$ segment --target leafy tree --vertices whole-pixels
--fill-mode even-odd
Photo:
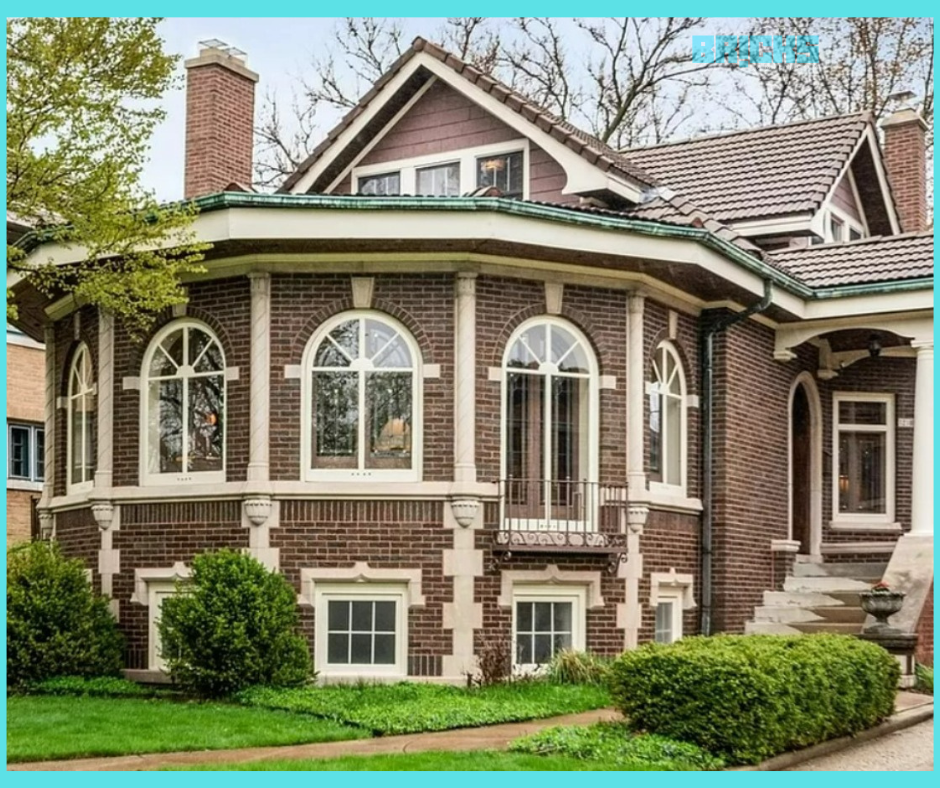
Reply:
[[[194,210],[189,206],[160,206],[141,184],[141,174],[153,130],[166,114],[158,99],[173,85],[176,57],[164,53],[155,18],[18,18],[7,21],[7,209],[21,222],[43,232],[48,239],[82,250],[83,263],[59,267],[44,259],[27,267],[23,250],[8,245],[7,263],[15,278],[26,278],[50,298],[71,293],[82,302],[95,304],[119,317],[130,332],[139,334],[150,326],[155,312],[186,299],[179,277],[198,270],[204,246],[193,243],[189,229]],[[14,304],[8,307],[8,317],[16,317]]]
[[[177,585],[179,593],[164,600],[159,625],[163,654],[171,678],[182,686],[210,697],[222,697],[253,685],[290,686],[302,684],[312,672],[307,642],[297,631],[299,624],[294,590],[282,575],[270,571],[254,558],[232,550],[224,549],[199,555],[193,559],[191,580]]]

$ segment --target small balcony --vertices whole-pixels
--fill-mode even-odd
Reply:
[[[608,555],[614,568],[626,549],[626,527],[627,489],[625,485],[609,485],[584,481],[556,481],[509,478],[500,482],[499,519],[492,549],[506,559],[512,554],[545,553],[591,555]]]

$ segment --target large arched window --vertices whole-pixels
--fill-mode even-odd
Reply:
[[[67,422],[67,449],[68,453],[67,472],[67,485],[70,492],[78,492],[92,487],[96,464],[96,390],[93,366],[87,345],[81,344],[75,354],[69,371]]]
[[[504,358],[503,435],[503,463],[505,515],[513,527],[532,529],[586,529],[592,527],[597,477],[597,367],[594,355],[585,337],[574,327],[559,319],[542,317],[525,322],[511,337]]]
[[[225,363],[222,347],[215,335],[203,324],[188,320],[171,323],[155,336],[145,354],[142,379],[142,477],[145,483],[220,482],[225,481]]]
[[[658,347],[653,357],[652,370],[652,381],[649,387],[650,415],[650,473],[652,482],[684,490],[686,479],[686,384],[681,360],[672,342],[664,341]]]
[[[304,477],[309,480],[353,480],[358,479],[417,480],[420,475],[420,425],[421,403],[420,352],[408,331],[396,321],[382,314],[366,311],[345,312],[326,322],[311,338],[304,358]]]

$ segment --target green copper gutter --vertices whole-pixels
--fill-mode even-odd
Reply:
[[[323,209],[352,210],[396,210],[499,213],[593,228],[628,231],[650,236],[693,240],[735,262],[745,269],[788,292],[807,300],[833,298],[901,291],[928,289],[934,284],[931,278],[814,289],[705,229],[666,224],[626,217],[586,213],[548,205],[494,198],[360,197],[316,195],[260,194],[254,193],[222,192],[198,198],[193,201],[200,213],[234,208]],[[46,240],[41,233],[31,233],[20,240],[20,247],[28,251]]]

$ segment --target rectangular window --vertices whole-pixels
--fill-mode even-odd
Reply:
[[[417,170],[416,190],[418,196],[460,196],[460,164],[456,162]]]
[[[830,231],[831,241],[836,242],[841,242],[844,238],[844,231],[845,227],[843,222],[834,216],[830,216]]]
[[[326,585],[318,583],[316,589],[316,636],[315,665],[323,675],[346,676],[389,676],[404,677],[406,672],[407,586],[400,585],[340,583]]]
[[[44,428],[39,426],[12,424],[8,428],[8,478],[34,482],[41,482],[44,478]]]
[[[858,229],[850,226],[849,231],[849,240],[853,241],[861,239],[863,236],[862,232]]]
[[[534,668],[548,663],[556,652],[563,649],[584,650],[584,638],[585,592],[583,588],[565,589],[547,587],[543,589],[528,588],[524,593],[516,593],[513,600],[514,628],[514,664],[527,668]]]
[[[669,589],[659,591],[655,608],[654,629],[654,642],[666,644],[672,643],[682,638],[682,604],[681,591]]]
[[[833,520],[855,520],[859,522],[891,522],[894,516],[894,403],[892,395],[870,394],[845,394],[837,393],[834,398],[834,475],[836,488],[833,494],[837,504]]]
[[[400,194],[400,173],[398,171],[388,173],[366,176],[362,176],[358,178],[358,192],[363,195],[382,196],[396,196]]]
[[[522,198],[524,188],[523,175],[524,171],[522,150],[498,155],[478,157],[476,161],[477,165],[477,188],[490,186],[498,188],[504,196],[514,198]]]

